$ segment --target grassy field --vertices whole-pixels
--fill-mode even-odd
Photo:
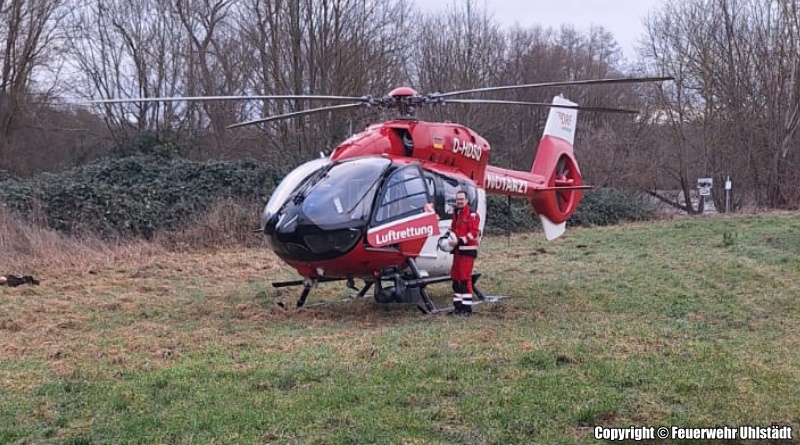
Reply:
[[[486,239],[478,263],[484,292],[513,296],[499,304],[480,306],[472,319],[422,315],[412,306],[381,306],[369,299],[284,311],[276,307],[277,300],[294,301],[298,289],[274,291],[268,281],[294,276],[264,249],[180,254],[160,253],[87,270],[37,269],[40,287],[0,288],[0,444],[467,444],[594,443],[595,426],[792,426],[796,444],[800,427],[800,213],[781,215],[707,218],[574,230],[551,244],[537,234],[514,237],[510,251],[505,237]],[[339,300],[347,295],[345,287],[334,284],[315,289],[308,303]],[[445,304],[449,298],[447,283],[431,287],[436,303]]]

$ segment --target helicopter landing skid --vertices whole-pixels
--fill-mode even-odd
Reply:
[[[342,299],[333,301],[324,301],[311,304],[303,305],[307,308],[324,306],[337,303],[348,303],[353,302],[362,298],[366,298],[366,293],[371,287],[373,283],[369,281],[365,281],[365,285],[356,295],[352,295]]]
[[[365,285],[359,290],[356,286],[352,278],[343,279],[337,278],[305,278],[300,280],[277,281],[272,283],[273,287],[278,288],[303,285],[303,289],[296,303],[296,308],[301,308],[305,306],[307,298],[311,290],[319,283],[347,280],[347,288],[358,291],[356,295],[342,301],[349,301],[363,298],[375,282],[369,281],[365,281]],[[282,301],[278,301],[277,304],[280,308],[286,309],[286,304]]]
[[[482,293],[475,283],[480,276],[480,273],[475,273],[472,278],[473,284],[473,292],[476,298],[476,299],[472,304],[473,307],[486,303],[496,303],[504,299],[509,298],[509,296],[501,295],[486,295]],[[428,306],[417,305],[419,310],[426,314],[442,314],[440,313],[449,314],[454,313],[454,307],[450,306],[442,308],[434,308],[431,310],[426,310]],[[430,305],[433,305],[432,301]]]
[[[506,296],[500,295],[498,296],[484,296],[484,298],[476,300],[472,303],[472,307],[474,307],[486,303],[496,303],[511,296]],[[431,312],[426,312],[429,314],[451,314],[455,312],[454,306],[449,306],[442,308],[438,308]]]
[[[335,281],[333,280],[305,278],[301,280],[297,280],[273,282],[271,286],[277,288],[302,285],[303,289],[296,303],[296,307],[299,308],[303,307],[312,288],[316,286],[318,282],[331,281]],[[278,301],[277,304],[280,308],[285,309],[287,305],[282,301]]]
[[[342,302],[354,301],[365,297],[368,291],[375,285],[376,300],[378,295],[385,297],[387,301],[378,301],[385,304],[391,301],[402,301],[401,297],[407,290],[416,292],[416,301],[409,301],[407,296],[405,302],[419,302],[416,307],[424,314],[450,313],[454,310],[452,306],[437,308],[426,289],[428,285],[452,280],[449,276],[423,277],[413,258],[408,258],[406,264],[412,275],[411,279],[402,277],[396,267],[392,275],[384,275],[380,278],[375,280],[364,280],[364,286],[360,289],[356,288],[353,278],[306,278],[298,280],[277,281],[272,283],[272,286],[277,288],[293,286],[304,286],[296,303],[297,309],[306,306],[306,301],[310,291],[320,283],[346,280],[348,288],[358,291],[356,295],[346,298]],[[476,299],[473,305],[477,305],[488,302],[493,303],[508,297],[504,296],[485,296],[476,285],[476,281],[480,278],[481,274],[476,272],[472,275],[473,291]],[[395,287],[383,288],[380,282],[384,279],[394,280]],[[285,310],[287,305],[282,301],[278,301],[276,305]],[[310,306],[324,305],[330,302],[321,302]]]
[[[423,277],[413,258],[407,258],[406,264],[411,274],[411,278],[403,278],[397,268],[390,271],[385,271],[381,278],[376,281],[376,295],[380,295],[386,300],[381,302],[402,301],[402,296],[412,290],[416,296],[416,301],[422,300],[416,307],[424,314],[434,314],[444,312],[452,311],[453,307],[438,309],[425,289],[429,285],[448,281],[452,281],[449,275],[429,277]],[[475,284],[482,274],[473,272],[472,278],[473,288],[473,292],[476,297],[476,304],[486,301],[486,297]],[[383,279],[394,281],[394,287],[389,288],[390,292],[384,295],[384,289],[380,284]],[[408,296],[404,300],[409,300]]]

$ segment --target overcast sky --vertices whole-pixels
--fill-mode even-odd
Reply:
[[[654,8],[658,7],[668,0],[485,0],[487,8],[497,21],[508,26],[518,23],[524,27],[538,24],[546,27],[551,26],[556,28],[565,23],[574,25],[578,30],[588,30],[591,24],[597,24],[602,26],[613,34],[628,59],[635,59],[634,45],[644,34],[643,18]],[[452,5],[454,0],[436,2],[425,0],[415,0],[425,10],[445,9],[447,5]],[[477,0],[477,5],[484,5],[484,0]],[[464,0],[455,0],[460,5]]]

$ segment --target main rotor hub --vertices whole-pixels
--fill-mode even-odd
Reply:
[[[396,99],[400,99],[406,97],[412,97],[419,96],[419,93],[415,90],[409,87],[398,87],[391,91],[388,96]]]
[[[400,114],[400,118],[405,119],[414,119],[415,111],[415,106],[422,105],[425,103],[425,98],[419,95],[417,91],[409,87],[398,87],[391,91],[384,100],[384,106],[398,109]]]

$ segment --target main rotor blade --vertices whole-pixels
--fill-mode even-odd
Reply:
[[[640,78],[619,78],[593,79],[573,81],[558,81],[518,85],[514,85],[493,87],[489,87],[474,89],[435,94],[434,97],[448,97],[458,95],[485,92],[510,90],[514,89],[535,88],[539,88],[561,86],[574,86],[587,85],[610,84],[635,83],[651,82],[660,81],[673,80],[673,77],[644,77]]]
[[[503,100],[466,99],[449,99],[444,102],[447,103],[480,104],[522,105],[526,106],[573,109],[581,111],[617,113],[634,114],[638,114],[640,111],[625,109],[598,107],[593,107],[565,105],[559,105],[551,103],[541,102],[530,102]]]
[[[321,112],[335,110],[364,106],[362,103],[354,103],[350,104],[337,105],[305,110],[277,115],[229,125],[227,128],[230,129],[242,127],[262,123],[299,116]]]
[[[166,97],[140,98],[116,99],[102,99],[83,102],[85,104],[106,104],[129,103],[173,102],[197,102],[220,101],[257,100],[320,100],[343,101],[358,101],[367,100],[367,97],[333,96],[311,95],[246,95],[244,96],[188,96],[184,97],[180,96]]]

